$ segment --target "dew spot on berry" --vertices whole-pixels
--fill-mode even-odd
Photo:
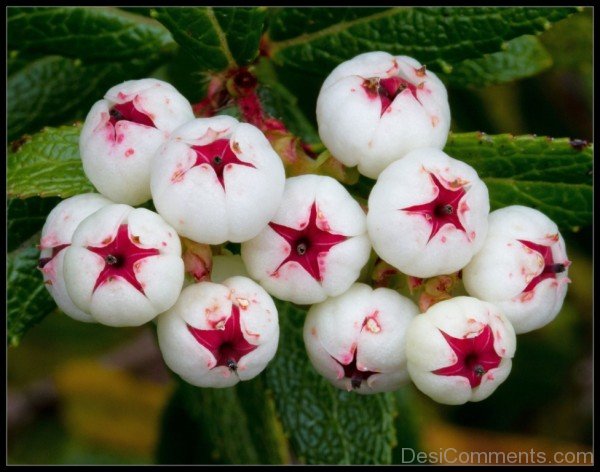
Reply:
[[[534,296],[534,292],[533,290],[531,291],[525,292],[521,294],[519,298],[521,302],[527,302],[531,300]]]
[[[241,298],[237,298],[236,301],[239,307],[243,309],[244,311],[249,305],[249,303],[247,299]]]
[[[432,115],[431,120],[432,127],[436,127],[439,123],[440,120],[439,119],[437,116],[433,116]]]
[[[312,327],[310,331],[312,336],[317,337],[317,332],[316,327]]]
[[[375,312],[375,314],[365,319],[364,325],[368,331],[375,334],[380,332],[381,328],[375,317],[378,312]]]
[[[170,180],[173,184],[181,182],[183,180],[185,173],[185,171],[178,169],[172,175]]]
[[[167,246],[167,243],[164,241],[162,241],[161,244],[164,248],[165,247]]]

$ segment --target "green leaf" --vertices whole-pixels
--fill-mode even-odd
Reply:
[[[8,42],[10,49],[27,50],[76,58],[113,61],[154,56],[158,53],[172,50],[175,46],[172,37],[164,27],[154,20],[114,8],[98,7],[9,7],[8,12],[7,28]]]
[[[297,97],[288,90],[279,81],[274,68],[271,62],[267,60],[260,60],[254,71],[260,83],[259,91],[261,103],[270,115],[284,122],[287,128],[294,134],[300,137],[304,142],[311,143],[320,143],[320,139],[312,123],[308,120],[299,107]]]
[[[157,456],[160,463],[183,464],[188,463],[249,464],[275,464],[286,463],[290,461],[286,442],[281,425],[276,416],[272,393],[266,389],[262,375],[249,381],[241,382],[234,387],[225,389],[197,388],[178,379],[178,385],[163,415],[161,434],[157,451]]]
[[[259,464],[258,455],[249,430],[247,417],[242,408],[235,388],[214,389],[210,388],[198,388],[181,381],[178,388],[182,390],[182,402],[189,416],[196,422],[202,431],[203,443],[196,443],[194,447],[205,448],[204,455],[208,454],[213,462],[223,464]]]
[[[7,234],[8,238],[7,251],[13,251],[26,240],[42,229],[44,223],[50,211],[60,202],[60,198],[38,198],[36,197],[23,200],[19,199],[9,199],[7,203]]]
[[[359,54],[370,51],[383,50],[396,55],[401,54],[412,56],[433,70],[448,72],[451,65],[467,59],[472,59],[500,50],[504,42],[525,34],[539,33],[577,10],[573,8],[472,7],[464,8],[405,8],[363,9],[347,8],[325,9],[319,8],[283,9],[274,13],[269,30],[271,58],[279,65],[302,69],[303,73],[325,76],[338,64]]]
[[[285,430],[300,461],[311,464],[391,464],[395,432],[393,424],[394,401],[392,394],[378,394],[365,396],[336,389],[313,369],[305,350],[302,334],[305,311],[291,304],[277,301],[281,329],[278,353],[266,371],[267,384],[274,392],[276,405]]]
[[[461,88],[468,87],[479,87],[513,81],[535,75],[549,68],[552,64],[552,58],[537,37],[526,35],[514,39],[508,42],[506,50],[487,55],[478,59],[466,60],[457,64],[453,68],[451,74],[440,74],[440,78],[450,85]]]
[[[493,209],[518,204],[532,207],[541,211],[558,224],[561,229],[577,231],[579,227],[590,225],[592,221],[593,201],[592,179],[593,159],[593,146],[564,138],[537,137],[530,135],[515,137],[511,135],[501,135],[491,136],[480,133],[463,133],[450,136],[444,150],[450,155],[465,162],[475,168],[488,187],[490,195],[490,202]]]
[[[154,16],[168,28],[177,42],[192,56],[203,70],[214,71],[221,71],[238,65],[242,66],[248,64],[257,57],[266,11],[265,7],[251,8],[228,8],[194,7],[192,8],[158,8]]]
[[[538,137],[533,135],[515,136],[507,134],[493,135],[477,132],[451,134],[444,150],[447,154],[472,166],[488,187],[492,210],[511,205],[522,205],[535,208],[547,215],[564,231],[575,231],[592,224],[593,206],[592,171],[593,167],[593,144],[561,138]],[[358,184],[350,189],[366,199],[375,181],[361,176]]]
[[[267,388],[264,375],[260,375],[252,380],[238,383],[236,389],[240,404],[248,419],[248,427],[257,452],[259,463],[264,464],[284,464],[292,462],[288,448],[288,443],[284,433],[283,427],[277,415],[273,392]]]
[[[394,397],[396,404],[395,428],[396,432],[396,445],[393,451],[392,464],[399,464],[405,463],[412,458],[412,451],[421,451],[420,438],[420,432],[417,418],[420,412],[414,409],[419,406],[414,400],[413,396],[414,386],[408,385],[394,392]]]
[[[7,254],[7,338],[9,344],[13,346],[18,345],[25,332],[40,321],[47,315],[56,309],[56,305],[42,282],[42,276],[37,268],[39,256],[39,251],[33,242],[31,244]],[[37,243],[37,236],[33,238]]]
[[[78,59],[74,59],[58,56],[46,56],[35,60],[13,73],[10,68],[7,86],[8,139],[12,140],[24,133],[37,131],[43,126],[54,126],[85,117],[92,105],[103,96],[110,87],[123,81],[143,78],[160,64],[161,59],[157,54],[125,62],[95,63],[87,64]]]
[[[93,192],[94,188],[84,174],[79,154],[79,147],[78,142],[81,125],[54,128],[46,128],[26,142],[15,152],[9,152],[7,159],[7,192],[9,197],[25,198],[35,196],[47,197],[54,196],[65,198],[81,193]]]

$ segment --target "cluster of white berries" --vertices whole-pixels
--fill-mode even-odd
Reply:
[[[339,182],[329,177],[309,174],[286,179],[282,161],[259,129],[228,116],[195,119],[189,102],[169,84],[153,79],[130,81],[113,87],[89,112],[80,135],[80,151],[86,175],[102,195],[85,193],[63,201],[51,212],[42,231],[40,265],[46,285],[62,311],[75,319],[115,326],[138,326],[156,318],[159,344],[167,365],[185,380],[200,387],[227,387],[259,375],[276,353],[279,336],[278,313],[270,295],[301,305],[312,305],[305,320],[304,337],[307,353],[316,370],[338,387],[364,394],[395,390],[411,378],[420,390],[441,403],[456,404],[484,399],[508,376],[516,346],[514,335],[544,326],[556,316],[565,297],[568,265],[564,244],[555,224],[536,210],[515,206],[489,213],[488,190],[473,168],[443,153],[451,121],[446,89],[439,79],[412,58],[376,52],[363,54],[338,66],[324,82],[317,103],[318,133],[335,158],[377,181],[370,195],[367,214]],[[439,302],[420,315],[418,306],[395,290],[356,283],[373,249],[380,258],[410,277],[428,278],[461,271],[467,292],[477,298],[459,297]],[[181,238],[200,244],[241,243],[241,257],[214,256],[210,280],[186,285]],[[134,207],[151,199],[158,213]]]

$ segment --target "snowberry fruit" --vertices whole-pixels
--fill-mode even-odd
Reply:
[[[312,175],[303,175],[287,179],[281,206],[273,219],[256,238],[242,244],[241,255],[249,274],[263,285],[267,291],[278,298],[300,304],[316,303],[345,292],[357,279],[370,254],[370,246],[366,232],[365,214],[359,205],[342,185],[331,177]]]
[[[175,305],[168,311],[158,317],[157,329],[159,345],[167,366],[189,383],[201,387],[231,387],[241,380],[249,380],[263,371],[277,350],[279,334],[278,315],[274,302],[261,286],[246,277],[236,276],[225,280],[222,284],[203,282],[186,287]]]
[[[73,234],[80,223],[87,217],[103,207],[112,203],[101,195],[92,193],[79,195],[63,200],[50,212],[42,229],[40,245],[40,254],[39,267],[43,275],[44,283],[58,306],[65,314],[79,321],[90,322],[94,321],[90,314],[83,311],[74,304],[67,292],[63,272],[65,249],[70,246]]]
[[[154,212],[141,208],[135,209],[125,204],[112,204],[104,207],[81,222],[73,235],[72,242],[64,257],[64,275],[68,293],[75,304],[83,311],[90,314],[95,321],[112,326],[138,326],[152,319],[172,306],[177,300],[182,288],[184,277],[184,265],[181,255],[181,244],[177,233]]]
[[[312,306],[307,315],[304,327],[304,340],[308,355],[315,369],[338,388],[365,394],[396,390],[408,380],[405,352],[405,335],[410,322],[418,313],[418,309],[412,301],[393,290],[385,288],[373,289],[365,284],[357,283],[343,294]]]
[[[509,375],[516,346],[516,337],[512,325],[496,306],[470,297],[456,297],[436,304],[413,320],[406,333],[406,353],[410,377],[420,390],[437,402],[452,405],[462,404],[468,401],[479,401],[488,397]]]
[[[443,148],[447,139],[450,123],[450,112],[446,89],[438,77],[412,58],[407,56],[393,56],[385,52],[370,52],[359,55],[335,68],[323,83],[317,102],[317,118],[319,135],[329,150],[339,161],[348,166],[358,166],[359,173],[374,179],[392,162],[401,158],[412,150],[423,147]]]
[[[169,136],[174,129],[194,118],[190,103],[170,84],[156,79],[130,80],[113,87],[108,91],[103,99],[95,103],[88,114],[82,129],[79,143],[84,172],[99,192],[116,202],[132,205],[138,205],[150,199],[150,164],[157,149]]]
[[[285,174],[282,162],[260,130],[248,123],[241,123],[229,116],[218,116],[211,118],[202,118],[194,120],[176,130],[169,141],[160,148],[153,163],[151,180],[152,196],[157,210],[181,235],[200,243],[220,244],[226,241],[243,242],[257,235],[274,215],[279,205],[285,183]]]
[[[437,149],[425,148],[411,152],[401,160],[394,162],[380,175],[369,196],[367,222],[369,236],[377,254],[388,263],[410,276],[425,278],[455,272],[463,268],[483,245],[487,231],[489,208],[489,201],[487,188],[473,168]]]
[[[542,213],[534,209],[522,206],[510,206],[490,213],[488,235],[482,248],[462,271],[465,288],[469,294],[497,305],[512,323],[517,334],[528,332],[550,323],[560,311],[567,291],[569,261],[567,257],[564,241],[558,230],[558,226]]]

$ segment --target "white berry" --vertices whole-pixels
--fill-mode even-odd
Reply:
[[[319,134],[323,142],[334,156],[347,166],[358,166],[359,172],[368,177],[375,178],[392,162],[402,158],[410,151],[423,147],[443,148],[447,139],[450,123],[450,111],[445,87],[435,74],[427,70],[416,60],[407,56],[394,56],[380,51],[361,54],[335,68],[323,83],[317,102],[317,117]]]
[[[569,261],[566,253],[565,244],[556,224],[538,210],[522,206],[510,206],[490,213],[488,235],[482,248],[463,270],[463,279],[466,290],[471,295],[493,303],[501,309],[512,323],[517,334],[528,332],[542,327],[551,322],[560,311],[567,291]]]
[[[365,284],[357,283],[343,294],[312,306],[308,313],[304,327],[304,340],[308,355],[316,370],[338,388],[365,394],[396,390],[408,380],[405,351],[405,335],[410,322],[418,313],[418,309],[412,301],[390,289],[384,288],[373,289]]]
[[[279,205],[285,183],[285,174],[282,162],[260,129],[246,123],[241,123],[229,116],[217,116],[212,118],[196,119],[177,129],[169,141],[160,148],[153,163],[151,180],[152,196],[158,212],[183,236],[200,243],[220,244],[226,241],[243,242],[257,235],[274,215]]]
[[[65,250],[71,243],[73,234],[80,223],[86,218],[101,208],[112,203],[111,201],[98,194],[89,193],[79,195],[63,200],[50,212],[42,229],[40,245],[40,260],[39,267],[43,275],[44,283],[58,306],[65,314],[79,321],[90,322],[94,321],[90,314],[83,311],[75,305],[67,292],[63,272]]]
[[[112,326],[138,326],[152,319],[172,306],[176,301],[182,289],[184,277],[184,265],[181,255],[181,243],[175,230],[163,221],[158,214],[142,208],[135,209],[125,204],[113,204],[104,207],[82,221],[73,235],[71,246],[65,252],[64,273],[67,290],[74,303],[83,311],[90,314],[95,321]]]
[[[487,233],[489,201],[487,188],[472,167],[447,155],[438,149],[426,148],[413,151],[402,159],[393,163],[380,175],[369,196],[367,222],[369,236],[377,254],[388,263],[408,275],[424,278],[456,272],[465,266],[482,246]]]
[[[185,288],[175,306],[158,318],[158,340],[166,365],[186,381],[200,387],[230,387],[242,380],[249,380],[263,371],[277,350],[279,335],[278,314],[272,299],[258,284],[245,277],[235,276],[220,283],[202,282]]]
[[[331,177],[312,175],[303,175],[287,179],[282,201],[277,213],[267,227],[255,238],[243,244],[241,250],[242,258],[251,277],[259,281],[269,293],[281,299],[300,304],[318,303],[328,297],[342,294],[356,281],[369,256],[370,246],[366,232],[365,214],[359,205],[342,185]]]
[[[174,129],[194,118],[193,112],[190,104],[174,87],[167,83],[156,79],[130,80],[115,86],[108,91],[103,99],[95,103],[87,116],[81,132],[79,143],[84,172],[99,192],[116,202],[137,206],[151,198],[150,185],[150,164],[158,147],[166,140]]]
[[[437,402],[452,405],[462,404],[468,401],[480,401],[488,397],[509,375],[516,346],[516,337],[512,325],[496,306],[470,297],[456,297],[438,303],[429,308],[425,313],[417,316],[411,324],[406,335],[406,353],[410,377],[420,390]]]

